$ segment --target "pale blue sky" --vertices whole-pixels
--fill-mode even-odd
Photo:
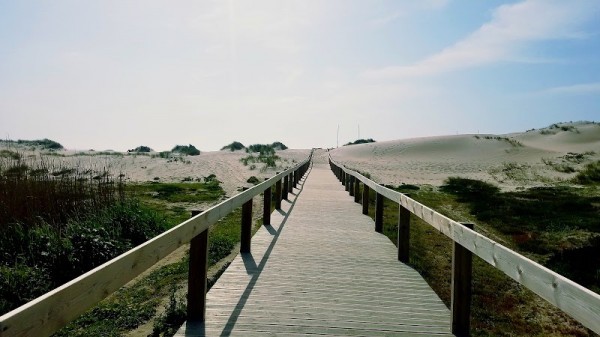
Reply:
[[[356,139],[359,124],[362,138],[381,140],[460,133],[504,133],[542,127],[559,121],[600,120],[600,1],[558,0],[494,1],[439,0],[387,1],[313,0],[285,1],[0,1],[0,130],[2,138],[21,139],[51,138],[70,148],[126,150],[142,144],[163,151],[177,144],[192,143],[202,150],[216,150],[235,139],[246,144],[281,141],[294,148],[327,147],[336,146],[336,128],[340,124],[340,144]]]

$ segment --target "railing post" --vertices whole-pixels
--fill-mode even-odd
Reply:
[[[301,169],[298,169],[294,171],[294,188],[297,188],[300,178],[299,174],[300,174],[299,170]]]
[[[354,191],[354,201],[357,203],[361,202],[360,201],[360,180],[357,178],[355,178]]]
[[[264,203],[263,216],[263,225],[270,225],[271,211],[272,192],[272,188],[270,185],[264,192],[263,197],[264,195],[264,200],[263,205]]]
[[[293,187],[294,189],[293,182],[293,173],[290,173],[288,176],[288,193],[293,193]]]
[[[399,204],[399,211],[398,234],[397,240],[398,252],[398,260],[404,263],[409,263],[409,251],[410,241],[409,243],[410,235],[410,211]]]
[[[345,186],[344,184],[345,188],[345,191],[349,191],[350,179],[350,175],[346,173],[344,175]]]
[[[188,321],[197,321],[202,322],[205,320],[207,284],[208,254],[208,228],[190,240],[189,257],[188,286],[187,317]],[[192,211],[192,217],[198,215],[201,211]]]
[[[282,199],[288,200],[288,195],[289,175],[285,175],[283,183],[282,192]]]
[[[346,186],[347,184],[345,172],[342,169],[341,174],[341,181],[343,186]],[[347,187],[346,190],[347,192]],[[340,169],[341,171],[341,168]]]
[[[253,203],[251,198],[250,200],[243,204],[242,207],[241,233],[240,252],[243,253],[249,253],[251,250],[252,223],[252,209]]]
[[[350,196],[354,196],[354,191],[355,177],[351,175],[350,176],[349,181],[349,185],[348,189],[349,193]]]
[[[383,218],[384,200],[384,196],[378,193],[376,195],[376,200],[375,221],[375,231],[379,233],[383,233]]]
[[[365,184],[363,184],[362,203],[362,212],[364,215],[368,215],[369,211],[369,186],[368,186]]]
[[[282,181],[280,180],[278,180],[275,185],[275,207],[277,210],[281,210],[282,192]]]
[[[452,320],[452,333],[458,337],[466,337],[470,336],[470,319],[472,288],[472,253],[467,249],[454,241],[453,249],[452,272],[452,293],[451,298]],[[474,225],[470,223],[462,223],[466,228],[473,229]]]

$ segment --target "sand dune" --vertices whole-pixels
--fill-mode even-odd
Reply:
[[[559,124],[553,127],[506,135],[465,135],[408,139],[347,146],[330,151],[332,158],[352,168],[371,174],[376,181],[385,184],[399,185],[403,183],[412,184],[427,184],[439,187],[448,176],[458,176],[483,180],[498,184],[506,190],[568,180],[576,173],[563,173],[565,167],[569,166],[576,170],[589,162],[599,159],[600,143],[600,125],[591,123],[572,123],[570,124]]]
[[[186,156],[171,158],[158,158],[155,153],[145,154],[134,154],[113,152],[109,155],[94,151],[82,151],[64,150],[52,152],[55,155],[48,155],[49,151],[37,150],[2,142],[0,146],[0,150],[9,149],[19,152],[29,161],[39,160],[40,156],[57,166],[63,164],[67,167],[77,167],[83,170],[90,168],[95,169],[107,168],[112,174],[117,175],[123,173],[128,181],[137,182],[157,181],[166,182],[179,182],[185,179],[194,179],[206,177],[213,174],[222,182],[222,186],[228,197],[234,195],[240,187],[248,187],[253,185],[246,182],[250,176],[255,176],[261,180],[273,176],[277,172],[293,166],[298,162],[306,159],[311,150],[290,150],[276,151],[281,160],[277,162],[278,168],[264,168],[264,164],[258,163],[253,170],[250,165],[245,166],[240,159],[249,155],[244,151],[223,151],[203,152],[197,156]]]

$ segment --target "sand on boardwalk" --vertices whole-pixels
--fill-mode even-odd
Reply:
[[[453,176],[483,180],[496,184],[506,190],[567,181],[577,173],[564,171],[581,169],[585,164],[600,159],[600,124],[582,122],[557,124],[547,128],[505,135],[465,135],[418,138],[371,143],[341,147],[330,151],[332,158],[349,168],[370,174],[374,180],[380,183],[393,185],[410,184],[440,186],[446,178]]]

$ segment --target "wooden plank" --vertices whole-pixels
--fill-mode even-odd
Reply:
[[[163,258],[201,233],[233,210],[262,192],[284,176],[292,172],[295,168],[290,168],[266,181],[247,190],[174,227],[169,230],[107,262],[65,284],[10,312],[0,316],[0,337],[25,336],[48,336],[58,330]],[[306,164],[306,160],[298,165]]]
[[[359,213],[361,207],[348,198],[327,165],[313,167],[309,178],[290,202],[290,208],[280,226],[273,220],[272,226],[279,229],[275,233],[262,227],[253,238],[252,261],[246,256],[236,258],[208,294],[206,324],[194,327],[183,326],[176,336],[182,336],[198,334],[244,336],[260,331],[264,335],[325,335],[396,336],[433,335],[450,336],[450,312],[417,272],[396,260],[396,247],[389,239],[373,231],[373,219]],[[403,290],[395,292],[385,290],[394,288]]]
[[[474,231],[469,229],[422,204],[402,194],[379,185],[363,176],[338,164],[332,160],[336,164],[348,175],[354,176],[372,189],[389,199],[398,203],[439,231],[501,271],[539,296],[563,311],[594,332],[600,334],[600,295],[529,259]]]

